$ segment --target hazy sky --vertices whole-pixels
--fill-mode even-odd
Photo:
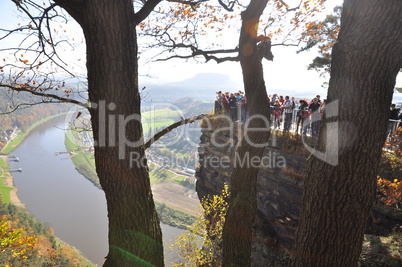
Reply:
[[[276,46],[271,49],[274,55],[274,62],[263,60],[265,79],[268,91],[279,93],[281,89],[292,90],[299,92],[308,91],[313,91],[324,96],[326,95],[326,88],[322,88],[321,85],[328,80],[319,77],[318,73],[314,71],[308,71],[307,66],[312,60],[317,55],[315,51],[296,54],[297,48],[291,47],[282,47]],[[242,83],[242,75],[239,63],[229,62],[218,64],[214,62],[204,63],[196,63],[192,61],[185,62],[184,60],[174,60],[166,62],[158,62],[140,66],[140,75],[150,75],[155,78],[140,76],[141,83],[153,83],[162,84],[170,82],[175,82],[190,78],[194,76],[198,73],[209,73],[211,72],[225,74],[229,75],[231,79],[238,83]],[[10,0],[0,0],[0,8],[3,12],[0,18],[0,28],[13,28],[21,21],[14,5]],[[65,49],[65,55],[69,58],[79,58],[79,61],[74,61],[69,64],[75,65],[75,70],[85,73],[84,62],[85,64],[85,48],[83,44],[74,51],[74,56],[70,56],[72,49]],[[74,31],[75,42],[78,44],[83,40],[82,33],[77,25],[73,25],[70,31]],[[330,0],[328,4],[330,7],[326,10],[332,10],[332,7],[343,2],[340,0]],[[0,40],[0,49],[5,47],[8,44]],[[397,86],[402,86],[402,79],[399,74]],[[0,56],[3,56],[0,51]]]

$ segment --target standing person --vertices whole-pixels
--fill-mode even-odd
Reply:
[[[284,132],[289,131],[291,126],[293,110],[293,101],[290,100],[289,96],[286,96],[285,99],[284,103],[282,107],[285,118],[284,123]]]
[[[399,109],[397,109],[395,104],[392,104],[390,108],[390,115],[389,120],[388,135],[392,135],[392,134],[396,129],[398,125],[399,115]]]
[[[222,112],[222,92],[220,91],[218,91],[216,92],[217,96],[216,94],[215,109],[215,114],[221,114]]]
[[[274,105],[276,100],[278,99],[278,95],[277,94],[273,94],[271,101],[273,101],[271,103],[272,107]]]
[[[320,95],[316,95],[317,100],[318,98],[318,102],[321,106],[322,103],[320,97]]]
[[[279,101],[281,104],[282,106],[285,101],[284,97],[282,96],[284,95],[280,95],[279,97]]]
[[[220,101],[222,97],[222,92],[221,91],[217,91],[216,94],[216,100]]]
[[[297,100],[295,97],[292,97],[291,100],[292,100],[294,104],[294,108],[298,108],[298,105],[301,103],[298,101]]]
[[[296,129],[296,133],[298,133],[299,125],[301,124],[300,134],[301,133],[306,134],[307,126],[304,122],[305,122],[306,118],[308,118],[309,114],[308,107],[308,103],[304,100],[300,100],[299,103],[300,103],[299,110],[297,114]]]
[[[240,91],[236,93],[235,94],[237,101],[240,101],[241,99],[242,98],[240,93],[242,92]]]
[[[320,106],[320,105],[318,102],[318,98],[314,98],[312,103],[309,106],[310,113],[312,113],[312,125],[311,123],[312,131],[312,135],[314,136],[318,136],[319,132],[320,124],[321,123],[320,120],[321,119],[319,110]]]
[[[223,108],[223,112],[224,114],[228,114],[229,108],[228,102],[229,92],[224,93],[226,94],[222,94],[221,101],[222,106]]]
[[[279,97],[279,101],[281,105],[281,107],[282,107],[285,101],[284,97],[282,96],[284,95],[280,95]],[[283,120],[284,115],[283,113],[283,109],[281,109],[281,117],[280,122],[284,121]]]
[[[232,93],[231,93],[228,100],[229,106],[229,115],[231,119],[233,122],[237,120],[237,100],[236,96]]]
[[[274,105],[273,110],[274,128],[277,129],[277,128],[280,129],[281,113],[281,105],[279,99],[276,99]]]
[[[247,103],[247,99],[245,95],[242,95],[242,97],[240,101],[240,105],[241,119],[242,122],[246,122],[246,121],[248,118]]]

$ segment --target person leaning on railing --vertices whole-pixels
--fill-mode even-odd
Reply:
[[[390,116],[389,118],[390,120],[388,129],[387,134],[390,135],[395,131],[398,125],[398,121],[400,116],[399,115],[399,109],[397,109],[395,104],[392,104],[390,107]]]
[[[400,124],[399,122],[399,127],[402,127],[402,112],[400,112],[399,116]]]
[[[296,133],[298,133],[299,125],[301,124],[300,134],[301,133],[306,134],[308,125],[309,124],[305,123],[306,120],[309,116],[308,103],[304,100],[300,100],[299,103],[300,104],[299,109],[297,113],[296,128]]]
[[[215,114],[222,114],[222,93],[221,91],[217,91],[216,94],[217,94],[216,97],[215,106],[214,111],[215,109]]]

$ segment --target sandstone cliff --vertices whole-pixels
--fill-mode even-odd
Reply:
[[[272,249],[281,248],[290,253],[292,248],[300,213],[303,188],[303,180],[307,173],[307,159],[310,155],[304,145],[314,146],[314,139],[304,138],[302,141],[301,136],[285,135],[281,132],[273,131],[268,145],[265,150],[260,169],[258,180],[258,214],[254,227],[254,234],[253,257],[256,262],[263,262],[262,257],[269,257],[272,253]],[[233,168],[236,164],[253,164],[253,159],[247,158],[239,158],[235,153],[236,147],[242,136],[242,124],[238,122],[232,123],[222,118],[211,117],[201,122],[202,133],[199,151],[199,164],[196,171],[197,184],[196,190],[200,199],[209,195],[217,194],[222,190],[225,183],[230,184],[230,175]],[[400,212],[391,218],[384,215],[388,209],[384,209],[377,203],[373,208],[373,214],[369,221],[368,231],[372,232],[381,228],[381,224],[394,224],[396,219],[401,224]]]

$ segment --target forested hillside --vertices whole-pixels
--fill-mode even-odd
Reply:
[[[35,104],[36,105],[28,104],[40,99],[32,99],[32,96],[26,93],[18,93],[18,97],[11,98],[6,94],[4,90],[0,90],[0,136],[8,138],[6,131],[11,130],[16,126],[20,130],[25,131],[36,122],[47,117],[68,111],[71,105],[65,104],[53,104],[49,103]],[[0,150],[4,145],[5,139],[0,141]]]
[[[95,266],[89,262],[76,250],[55,237],[51,227],[47,227],[42,223],[37,221],[34,216],[28,213],[25,209],[19,208],[11,204],[6,204],[0,203],[0,215],[1,219],[0,232],[1,249],[0,254],[0,264],[7,266]]]

